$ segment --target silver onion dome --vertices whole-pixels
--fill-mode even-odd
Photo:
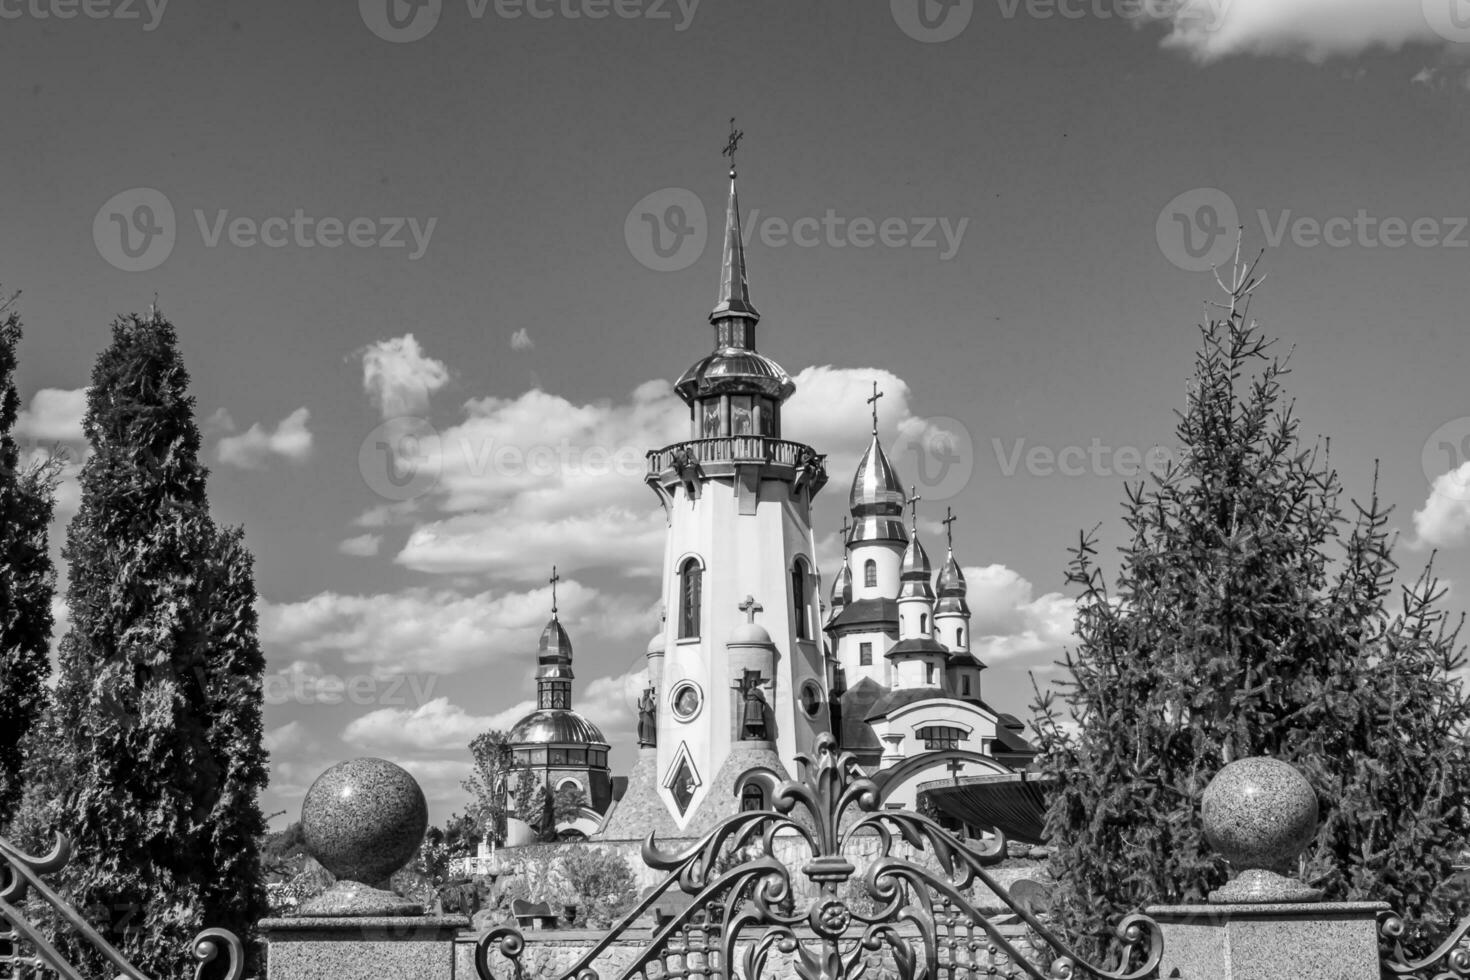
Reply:
[[[879,541],[907,542],[908,537],[901,517],[907,497],[875,434],[855,473],[849,496],[849,505],[854,524],[847,543],[851,545]]]
[[[541,709],[532,712],[521,719],[510,731],[508,741],[514,746],[546,744],[569,744],[580,745],[593,744],[608,745],[607,740],[599,728],[575,711],[568,709]]]
[[[930,560],[916,533],[909,542],[903,556],[900,571],[901,584],[898,599],[919,598],[931,600],[935,597],[930,582],[932,571]]]
[[[968,617],[970,613],[966,600],[967,584],[961,569],[950,550],[938,576],[937,589],[939,598],[935,611],[936,616],[948,614]]]

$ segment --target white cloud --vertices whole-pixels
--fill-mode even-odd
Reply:
[[[346,539],[339,544],[338,549],[342,554],[361,557],[370,557],[378,554],[382,539],[381,535],[369,533]]]
[[[475,594],[417,588],[381,595],[342,595],[328,591],[297,602],[260,604],[261,637],[268,645],[299,657],[317,658],[326,653],[339,653],[347,663],[365,665],[375,676],[454,673],[469,667],[511,662],[524,657],[528,645],[547,621],[551,589],[547,586],[521,593]],[[603,594],[572,580],[564,580],[557,591],[562,621],[571,633],[610,640],[643,637],[653,630],[657,615],[651,603]]]
[[[688,410],[667,381],[655,379],[637,387],[624,402],[579,404],[537,389],[516,397],[475,399],[465,404],[465,419],[430,441],[412,441],[415,469],[429,468],[439,476],[426,501],[439,512],[416,527],[395,560],[415,570],[442,573],[484,572],[522,579],[540,575],[522,560],[529,548],[551,556],[565,569],[615,568],[632,577],[657,574],[665,531],[662,513],[643,481],[646,452],[688,438]],[[837,494],[842,494],[868,441],[868,397],[875,379],[886,392],[880,406],[880,424],[890,449],[901,437],[914,437],[939,428],[913,413],[907,383],[880,369],[807,368],[796,377],[797,391],[783,409],[783,433],[829,454],[828,471]]]
[[[247,469],[261,468],[273,456],[279,456],[294,462],[302,462],[310,456],[313,448],[313,436],[308,427],[310,412],[304,407],[296,410],[281,421],[272,432],[257,423],[244,432],[222,438],[217,447],[217,458],[225,464]],[[222,425],[231,424],[227,413],[222,415],[218,413],[210,419]]]
[[[529,699],[489,716],[476,716],[449,702],[448,697],[438,697],[413,709],[385,708],[370,712],[350,722],[342,732],[342,740],[356,749],[370,754],[399,755],[406,753],[452,753],[468,759],[468,744],[484,731],[508,729],[535,707]]]
[[[533,340],[531,339],[527,328],[522,327],[513,333],[510,341],[512,349],[519,352],[527,351],[533,349],[535,345]]]
[[[444,363],[426,355],[411,332],[401,337],[376,342],[361,351],[364,389],[385,419],[403,416],[421,415],[427,411],[430,397],[449,382],[449,372]]]
[[[1449,48],[1448,36],[1455,30],[1451,19],[1456,0],[1202,0],[1183,0],[1177,3],[1141,3],[1143,17],[1165,21],[1169,31],[1163,42],[1164,47],[1181,50],[1202,63],[1236,55],[1279,55],[1299,57],[1318,64],[1332,57],[1352,56],[1376,49],[1395,51],[1411,43]],[[1445,35],[1436,32],[1435,20],[1440,18]]]
[[[320,743],[306,728],[300,720],[287,723],[265,732],[263,739],[264,747],[273,757],[280,756],[290,757],[317,753],[320,749]]]
[[[1432,483],[1429,495],[1423,507],[1414,511],[1412,517],[1417,538],[1413,544],[1417,547],[1453,547],[1470,542],[1470,462],[1461,464],[1457,469],[1439,475]]]
[[[33,397],[30,406],[20,411],[14,431],[16,438],[27,438],[42,442],[80,442],[84,440],[83,421],[86,411],[87,388],[68,390],[48,388],[39,390]]]
[[[1076,609],[1075,600],[1060,593],[1049,593],[1035,598],[1033,584],[1005,565],[994,564],[982,567],[967,567],[963,569],[968,585],[967,600],[971,608],[972,651],[988,665],[1025,657],[1040,666],[1061,659],[1064,646],[1073,641]]]

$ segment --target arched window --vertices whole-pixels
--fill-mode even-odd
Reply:
[[[963,643],[963,627],[956,627],[955,640],[956,647],[962,647]]]
[[[868,588],[873,588],[877,587],[877,565],[875,560],[869,558],[864,565],[864,585]]]
[[[933,684],[935,680],[935,667],[933,663],[925,663],[925,681],[929,684]]]
[[[702,570],[697,559],[691,557],[684,562],[680,570],[680,593],[679,638],[697,638],[700,634],[701,586]]]
[[[919,628],[920,634],[928,631],[928,613],[921,613],[920,617]]]
[[[800,640],[809,639],[805,575],[803,563],[799,560],[793,566],[791,574],[792,600],[794,605],[796,638]]]
[[[765,808],[763,792],[759,784],[752,781],[741,790],[740,805],[740,811],[759,811]]]

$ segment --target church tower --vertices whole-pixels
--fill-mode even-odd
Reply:
[[[689,409],[690,439],[650,453],[647,480],[661,501],[668,521],[662,593],[666,615],[657,688],[657,792],[681,832],[696,833],[739,808],[769,805],[740,778],[752,769],[769,769],[782,776],[796,773],[795,755],[812,751],[817,733],[829,730],[827,677],[822,645],[811,502],[826,482],[823,458],[807,445],[782,439],[781,409],[796,387],[785,370],[755,348],[759,316],[749,295],[739,213],[732,136],[730,181],[718,297],[709,319],[714,335],[713,351],[691,365],[674,387]]]

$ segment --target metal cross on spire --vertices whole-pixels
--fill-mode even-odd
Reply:
[[[885,393],[879,391],[878,386],[878,382],[876,380],[872,382],[873,394],[867,401],[872,407],[872,434],[876,437],[878,433],[878,410],[877,401],[883,397]]]
[[[744,601],[737,606],[739,610],[746,613],[748,618],[748,623],[754,624],[755,613],[763,611],[763,606],[758,603],[751,595],[747,595]]]
[[[852,529],[852,527],[847,516],[844,515],[840,531],[842,535],[845,544]]]
[[[557,601],[557,584],[561,579],[554,564],[553,569],[549,582],[552,590],[552,602],[551,609],[553,618],[556,618],[558,612]]]
[[[917,492],[916,486],[912,485],[908,502],[911,509],[911,528],[916,534],[917,526],[917,503],[923,499]]]
[[[946,516],[942,522],[946,526],[947,544],[947,548],[952,552],[952,525],[958,519],[952,512],[951,508],[947,505],[946,510]]]
[[[735,117],[730,118],[730,134],[726,145],[722,151],[722,156],[730,157],[730,165],[731,177],[735,178],[735,156],[740,142],[744,135],[743,131],[737,130]]]

